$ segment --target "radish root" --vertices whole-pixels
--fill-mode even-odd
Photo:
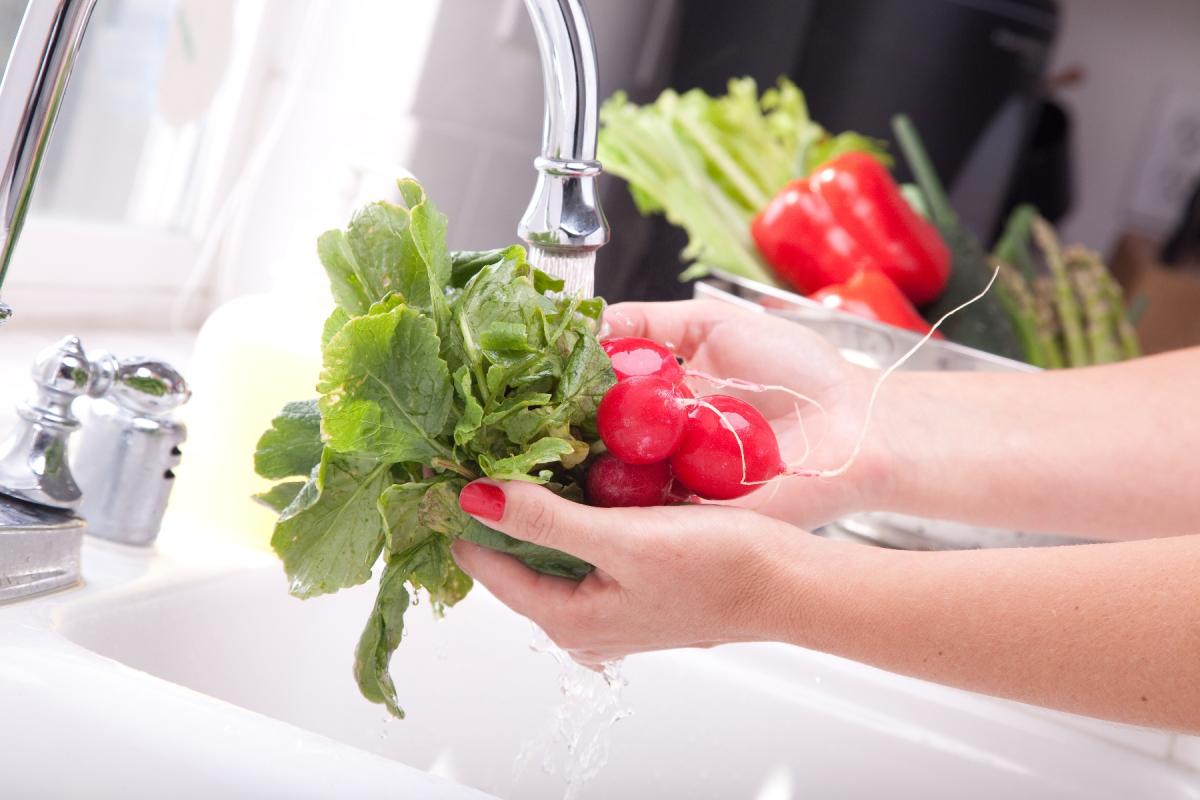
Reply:
[[[870,395],[862,427],[850,455],[843,464],[835,468],[817,471],[815,476],[825,478],[839,477],[849,471],[859,456],[869,430],[879,392],[885,382],[893,373],[907,362],[920,348],[926,344],[942,324],[949,318],[982,299],[990,290],[996,281],[999,274],[999,267],[997,266],[987,284],[979,293],[948,312],[938,319],[926,334],[896,361],[882,372],[875,382]]]

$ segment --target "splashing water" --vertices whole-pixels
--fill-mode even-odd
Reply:
[[[564,281],[563,295],[568,297],[577,295],[584,298],[594,297],[594,275],[596,255],[594,251],[561,253],[546,250],[532,245],[529,249],[529,263],[534,267]]]
[[[528,764],[540,756],[541,768],[547,775],[561,774],[565,782],[564,800],[574,800],[587,782],[594,778],[608,764],[612,726],[633,712],[622,703],[622,691],[628,682],[621,676],[621,661],[606,663],[600,673],[579,665],[550,641],[544,632],[533,625],[532,651],[549,654],[559,666],[559,686],[561,698],[542,732],[522,745],[513,765],[513,782],[518,784]]]

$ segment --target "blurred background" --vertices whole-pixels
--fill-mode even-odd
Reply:
[[[22,326],[120,326],[188,331],[229,298],[280,287],[297,292],[325,291],[313,244],[320,231],[343,224],[356,203],[389,194],[392,179],[407,170],[419,178],[451,221],[450,242],[457,249],[510,243],[534,182],[531,161],[540,146],[542,92],[536,45],[520,0],[99,0],[3,295]],[[621,88],[642,103],[669,87],[721,93],[728,78],[749,74],[765,86],[787,74],[806,92],[813,117],[831,130],[852,129],[887,139],[890,115],[905,110],[919,127],[965,224],[988,245],[1016,202],[1034,202],[1065,239],[1101,251],[1129,294],[1150,298],[1138,325],[1147,351],[1200,342],[1200,8],[1196,0],[802,0],[599,0],[589,5],[598,44],[603,97]],[[682,236],[663,221],[639,216],[619,180],[610,177],[604,192],[614,239],[600,254],[597,288],[610,299],[686,297],[690,290],[677,279]],[[0,46],[6,54],[23,13],[24,0],[0,0]]]

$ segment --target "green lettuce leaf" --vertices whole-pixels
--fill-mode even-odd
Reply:
[[[259,439],[254,456],[255,470],[260,476],[270,479],[277,479],[295,476],[308,476],[320,460],[324,446],[321,440],[321,417],[315,400],[287,403],[271,423],[271,427]]]

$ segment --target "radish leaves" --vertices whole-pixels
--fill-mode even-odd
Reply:
[[[582,481],[596,436],[595,409],[616,378],[596,338],[602,302],[553,296],[563,284],[530,266],[521,246],[452,255],[445,245],[446,222],[414,180],[399,181],[400,204],[373,203],[356,214],[346,230],[322,235],[317,246],[337,306],[324,325],[319,400],[288,404],[260,440],[255,457],[258,474],[273,480],[303,475],[308,481],[284,481],[257,498],[280,513],[271,544],[283,560],[293,595],[309,597],[364,583],[382,554],[385,563],[375,604],[356,650],[355,677],[364,696],[403,716],[387,666],[402,637],[404,614],[416,589],[426,590],[436,611],[454,604],[470,590],[471,580],[456,567],[448,548],[456,536],[505,552],[542,572],[579,580],[592,567],[569,555],[510,538],[477,522],[458,508],[458,494],[469,479],[485,476],[532,481],[573,499],[583,499]]]

